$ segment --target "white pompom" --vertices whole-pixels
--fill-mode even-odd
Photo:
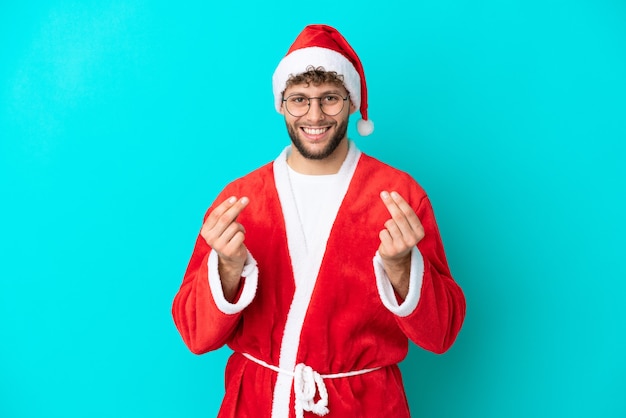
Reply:
[[[374,128],[374,123],[370,120],[364,120],[362,119],[357,122],[357,129],[358,133],[362,136],[367,136],[369,135],[373,132]]]

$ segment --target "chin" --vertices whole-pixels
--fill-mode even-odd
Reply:
[[[311,147],[311,144],[307,140],[300,137],[301,132],[300,132],[299,128],[294,129],[288,125],[288,132],[293,145],[303,157],[312,160],[324,160],[332,155],[346,138],[347,122],[339,125],[334,132],[328,131],[329,138],[321,141]]]

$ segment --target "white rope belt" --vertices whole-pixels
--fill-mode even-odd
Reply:
[[[380,369],[380,367],[365,369],[343,373],[329,374],[321,375],[310,367],[302,363],[298,364],[293,372],[276,367],[254,357],[246,353],[240,353],[246,358],[260,365],[276,372],[293,376],[294,380],[293,382],[295,398],[295,410],[297,418],[303,418],[303,411],[308,411],[320,416],[324,416],[329,412],[328,405],[328,393],[323,379],[332,379],[348,377],[365,374]],[[320,399],[314,403],[314,398],[317,392],[319,392]]]

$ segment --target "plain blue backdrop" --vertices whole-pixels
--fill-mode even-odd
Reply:
[[[454,276],[466,293],[468,308],[465,325],[451,351],[438,357],[413,346],[401,366],[414,417],[626,417],[626,291],[624,199],[626,188],[626,4],[620,0],[465,1],[461,0],[313,3],[203,2],[49,0],[1,3],[0,19],[0,417],[215,417],[223,392],[223,370],[228,349],[196,357],[186,349],[172,322],[169,308],[180,283],[206,208],[226,183],[273,159],[289,141],[281,118],[272,107],[271,72],[305,24],[322,22],[337,27],[359,52],[366,71],[374,135],[361,139],[351,124],[349,133],[363,151],[411,173],[431,196]]]

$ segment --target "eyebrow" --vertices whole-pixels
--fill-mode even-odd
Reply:
[[[334,89],[330,90],[326,90],[320,93],[320,95],[331,94],[335,94],[339,95],[343,97],[343,93],[337,89]],[[284,97],[288,97],[295,94],[306,96],[305,92],[297,91],[297,89],[284,96]],[[347,96],[350,93],[346,93]],[[313,97],[315,96],[310,96]]]

